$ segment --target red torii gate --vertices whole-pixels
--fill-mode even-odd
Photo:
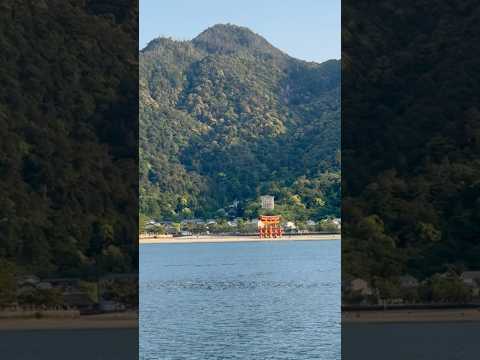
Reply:
[[[280,226],[280,216],[272,215],[261,215],[259,218],[258,234],[260,238],[275,238],[279,237],[283,235],[283,230]]]

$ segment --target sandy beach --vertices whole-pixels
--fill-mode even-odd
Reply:
[[[288,241],[331,240],[341,240],[341,234],[309,234],[307,235],[285,235],[279,238],[271,239],[261,239],[257,236],[213,236],[209,235],[205,236],[193,236],[171,237],[143,237],[139,239],[139,244],[162,244],[195,243],[236,242],[258,242],[281,241]]]
[[[76,318],[72,318],[68,319],[64,318],[17,319],[13,318],[0,320],[0,331],[23,330],[64,330],[87,329],[131,329],[138,328],[138,315],[135,313],[122,313],[119,314],[82,315]]]
[[[357,323],[390,323],[413,322],[446,322],[471,321],[480,322],[480,309],[463,309],[416,310],[402,310],[370,311],[350,311],[342,312],[342,322]]]

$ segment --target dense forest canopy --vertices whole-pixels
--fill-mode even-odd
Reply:
[[[267,193],[276,196],[277,210],[288,217],[305,219],[339,215],[340,195],[340,63],[334,59],[320,64],[294,59],[272,46],[265,39],[246,28],[232,25],[216,25],[203,32],[191,41],[176,41],[169,38],[159,38],[152,41],[140,53],[140,209],[142,214],[158,219],[173,220],[196,217],[221,217],[228,216],[255,217],[258,212],[258,196]]]
[[[480,19],[480,9],[476,1],[418,1],[414,3],[390,0],[345,2],[343,10],[342,98],[343,120],[342,153],[343,229],[343,278],[362,277],[369,280],[393,279],[407,272],[420,279],[448,271],[460,273],[465,269],[480,270],[480,102],[479,59],[472,54],[478,53],[480,41],[478,32],[473,32]]]
[[[70,0],[65,1],[39,0],[1,1],[0,8],[1,47],[0,64],[0,193],[0,261],[16,265],[8,267],[18,272],[32,273],[42,276],[75,276],[89,278],[108,272],[136,271],[138,258],[136,245],[138,184],[137,171],[138,128],[137,124],[138,96],[137,6],[134,1],[96,1]]]

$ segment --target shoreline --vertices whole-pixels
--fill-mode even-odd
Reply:
[[[74,318],[42,318],[38,319],[32,318],[16,318],[0,319],[0,331],[35,330],[76,330],[99,329],[133,329],[138,328],[139,320],[137,313],[132,314],[128,314],[88,315],[84,315]]]
[[[189,236],[177,237],[163,237],[139,238],[139,244],[176,244],[183,243],[187,244],[194,243],[216,243],[239,242],[270,242],[293,241],[317,241],[340,240],[342,235],[338,234],[306,234],[304,235],[285,235],[279,238],[275,238],[271,239],[263,238],[262,239],[255,235],[247,235],[243,236],[233,235],[215,235],[217,236],[209,235]]]
[[[464,308],[460,308],[456,309],[430,309],[398,310],[374,310],[342,311],[341,318],[342,323],[369,323],[373,324],[392,323],[416,323],[439,322],[480,322],[480,309]]]

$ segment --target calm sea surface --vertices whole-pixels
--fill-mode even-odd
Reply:
[[[132,360],[138,358],[138,329],[101,329],[67,330],[16,330],[10,331],[4,330],[0,331],[0,359],[5,360],[86,360]]]
[[[432,322],[430,323],[398,323],[376,324],[372,323],[356,324],[349,323],[342,325],[342,360],[348,360],[430,360],[480,360],[479,344],[480,335],[480,322]]]
[[[213,359],[290,359],[294,360],[309,359],[340,359],[340,241],[278,241],[272,242],[191,244],[156,244],[140,246],[140,360],[194,359],[204,360]]]

